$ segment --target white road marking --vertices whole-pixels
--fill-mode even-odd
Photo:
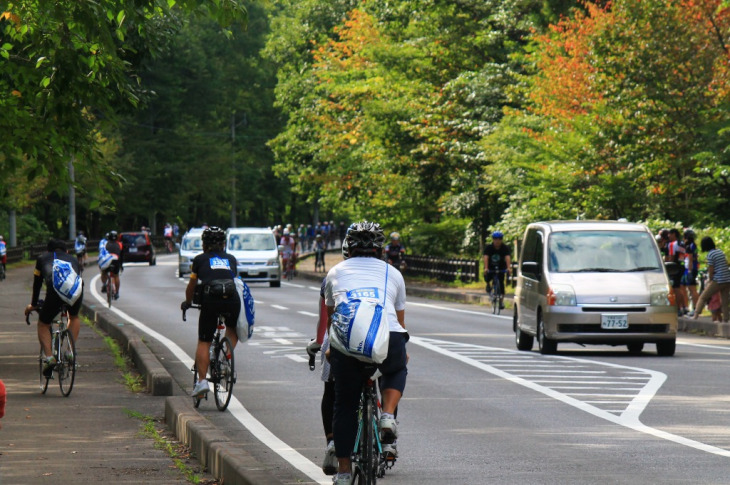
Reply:
[[[487,364],[461,354],[460,349],[476,350],[481,349],[505,355],[523,353],[519,351],[450,342],[427,338],[411,337],[409,342],[456,360],[499,377],[541,393],[605,420],[637,431],[705,452],[730,458],[730,451],[647,426],[640,422],[639,417],[666,379],[666,375],[658,371],[624,366],[604,362],[558,356],[545,357],[538,354],[531,354],[536,361],[541,360],[556,361],[566,363],[571,362],[596,366],[603,366],[629,373],[640,373],[648,376],[646,384],[636,394],[582,393],[562,393],[551,387],[544,386],[520,376]],[[629,398],[628,405],[625,409],[602,409],[593,405],[596,401],[582,401],[573,396],[609,397],[614,399],[622,397]],[[601,401],[602,405],[609,401]]]
[[[303,311],[298,311],[298,313],[307,316],[313,317],[317,317],[320,315],[311,312]]]
[[[319,484],[328,485],[332,483],[331,477],[326,476],[319,467],[297,451],[288,445],[269,430],[250,413],[235,396],[232,396],[227,410],[247,429],[266,446],[275,452],[294,467]],[[194,359],[188,356],[176,343],[115,307],[109,309],[132,325],[158,341],[166,347],[188,368],[193,367]],[[96,281],[101,277],[97,274],[90,283],[91,293],[101,304],[106,304],[106,299],[101,296],[96,289]]]
[[[272,304],[271,307],[276,309],[283,310],[288,310],[288,307],[285,307],[280,305],[276,305]]]
[[[272,338],[273,341],[282,345],[292,345],[293,343],[289,340],[284,339],[280,338]]]
[[[304,285],[300,285],[283,281],[282,280],[282,285],[284,286],[288,286],[296,288],[305,288],[305,286]]]
[[[308,358],[299,355],[293,354],[288,354],[284,357],[286,357],[298,363],[301,363],[308,362]]]
[[[452,312],[469,314],[483,316],[488,316],[492,317],[511,321],[514,318],[511,316],[495,315],[490,313],[459,309],[424,303],[411,302],[409,301],[406,306],[416,306],[429,308],[448,311],[448,312]]]
[[[308,286],[307,288],[311,290],[317,291],[319,292],[321,291],[321,287]]]

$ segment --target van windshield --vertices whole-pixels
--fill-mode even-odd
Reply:
[[[661,260],[654,241],[649,233],[641,231],[630,232],[626,231],[615,232],[607,231],[567,231],[551,233],[549,241],[549,271],[561,273],[586,272],[631,272],[663,270],[663,264]]]
[[[274,238],[272,234],[231,234],[228,241],[227,251],[262,251],[275,250],[276,246]]]
[[[182,250],[191,251],[202,251],[202,240],[200,236],[196,237],[192,236],[191,237],[187,237],[183,239],[182,246]]]

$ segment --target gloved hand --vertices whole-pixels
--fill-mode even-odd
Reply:
[[[316,355],[317,352],[319,352],[321,348],[321,344],[319,343],[314,339],[313,340],[312,338],[306,347],[307,353],[310,355]]]
[[[190,307],[191,309],[192,304],[187,302],[188,301],[183,301],[180,306],[180,307],[182,311],[187,311]]]

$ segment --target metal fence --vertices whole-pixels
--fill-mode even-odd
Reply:
[[[406,265],[405,275],[412,276],[425,276],[448,282],[459,280],[466,283],[479,281],[479,260],[453,259],[444,259],[425,256],[413,255],[405,255],[404,258]]]
[[[13,263],[25,260],[35,260],[41,254],[46,251],[47,244],[34,244],[30,245],[19,246],[11,248],[7,248],[7,263]],[[152,243],[157,249],[164,248],[165,244],[164,236],[151,236]],[[98,248],[100,239],[87,239],[87,250],[95,253]],[[73,254],[75,240],[67,240],[66,244],[69,252]]]

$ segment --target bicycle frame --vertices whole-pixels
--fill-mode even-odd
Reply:
[[[49,331],[51,335],[51,353],[56,359],[56,363],[51,374],[47,376],[43,373],[44,368],[43,349],[41,348],[39,355],[39,371],[41,392],[46,393],[49,381],[53,376],[53,372],[56,372],[58,377],[60,390],[65,397],[69,396],[72,390],[75,378],[77,353],[73,336],[68,328],[69,314],[67,305],[63,304],[59,315],[50,325]],[[30,325],[29,314],[26,317],[26,323]],[[39,312],[42,305],[42,300],[37,310]],[[64,352],[64,347],[67,347],[66,352]],[[58,327],[54,330],[54,326]],[[70,358],[67,354],[71,354]]]

